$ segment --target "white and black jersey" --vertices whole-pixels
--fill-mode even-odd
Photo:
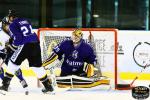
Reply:
[[[9,35],[5,33],[2,29],[2,23],[0,21],[0,50],[3,50],[5,48],[5,44],[9,41],[10,37]]]
[[[2,24],[0,21],[0,59],[1,57],[4,61],[5,59],[5,64],[8,64],[8,61],[11,56],[12,56],[13,52],[12,50],[5,50],[6,46],[6,43],[8,43],[10,38],[10,36],[2,30]],[[6,53],[6,51],[7,51],[7,52]]]

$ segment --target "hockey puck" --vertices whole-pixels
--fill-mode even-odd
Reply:
[[[26,90],[25,95],[28,95],[30,93],[27,91]]]

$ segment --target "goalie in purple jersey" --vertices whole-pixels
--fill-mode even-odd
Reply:
[[[27,59],[29,62],[29,67],[31,67],[36,74],[39,79],[42,83],[44,86],[46,88],[41,91],[43,92],[51,92],[54,90],[52,84],[51,85],[51,80],[48,78],[45,70],[42,66],[41,55],[41,50],[38,37],[37,36],[35,32],[33,32],[31,24],[28,20],[24,18],[20,18],[15,10],[9,10],[8,19],[9,23],[11,23],[9,26],[9,32],[10,36],[13,40],[11,45],[10,46],[9,45],[10,49],[14,50],[14,52],[9,61],[8,64],[9,67],[7,69],[4,77],[2,83],[2,87],[1,85],[0,90],[4,90],[7,91],[10,84],[10,82],[15,73],[15,71],[19,69],[19,67],[24,60]]]
[[[54,61],[54,60],[59,59],[59,60],[62,59],[63,54],[64,56],[64,60],[61,67],[61,72],[60,76],[77,75],[77,76],[90,77],[94,75],[94,66],[96,63],[96,55],[95,55],[93,50],[91,46],[83,40],[83,34],[81,30],[79,29],[77,29],[72,32],[72,36],[71,39],[67,39],[62,42],[54,48],[52,55],[45,61],[43,62],[43,66],[46,66]]]

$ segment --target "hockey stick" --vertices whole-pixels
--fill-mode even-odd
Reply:
[[[7,54],[4,58],[3,60],[1,57],[2,63],[1,61],[0,66],[1,68],[3,64],[4,64],[7,57]]]
[[[1,68],[5,61],[3,60],[0,65],[0,69]]]
[[[145,70],[148,66],[146,64],[145,66],[137,75],[134,79],[130,84],[131,87],[133,84],[139,77]]]

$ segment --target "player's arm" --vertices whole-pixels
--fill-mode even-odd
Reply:
[[[50,64],[53,63],[57,58],[58,60],[58,55],[57,54],[53,52],[42,64],[43,67],[45,67]]]
[[[9,37],[10,35],[9,32],[10,34],[9,27],[10,23],[8,22],[8,18],[6,17],[5,16],[2,20],[2,29],[5,35],[6,33]],[[5,47],[6,51],[8,48],[14,51],[16,51],[14,50],[18,47],[12,44],[13,39],[11,38],[9,39],[6,41],[5,41],[4,45],[5,43]]]
[[[16,24],[14,23],[13,23],[9,25],[9,31],[11,35],[11,36],[13,39],[12,43],[12,47],[16,48],[18,46],[23,43],[21,43],[22,41],[22,39],[24,34],[21,34],[22,30],[21,32],[20,30]]]
[[[63,47],[64,43],[65,42],[60,43],[59,45],[55,46],[52,53],[48,58],[49,59],[47,59],[43,62],[42,66],[45,67],[50,64],[52,63],[57,59],[61,60],[62,58],[63,53],[63,49],[64,45]]]

